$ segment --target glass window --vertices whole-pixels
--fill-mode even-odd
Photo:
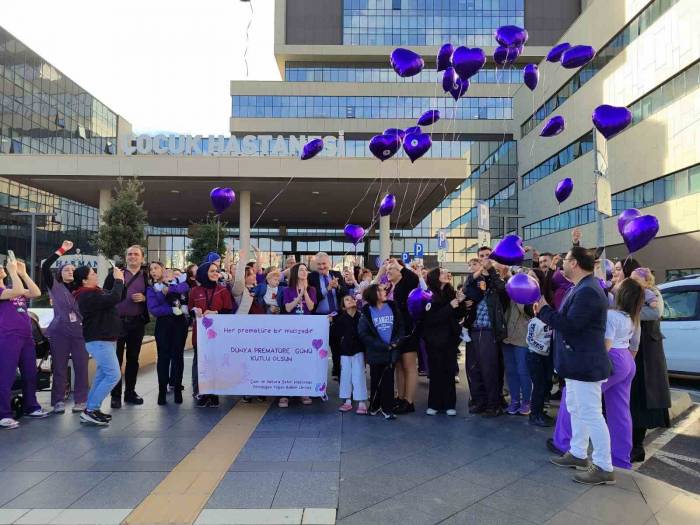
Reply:
[[[696,166],[688,170],[689,188],[690,194],[700,192],[700,166]]]
[[[662,295],[664,303],[664,307],[663,320],[668,321],[695,320],[699,319],[698,310],[698,303],[700,296],[700,292],[691,290],[675,291],[671,289],[662,290]]]

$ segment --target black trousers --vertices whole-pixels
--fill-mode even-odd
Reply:
[[[329,344],[331,352],[332,362],[332,376],[340,376],[341,341],[342,337],[337,327],[332,323],[329,330]]]
[[[531,412],[532,416],[541,416],[544,412],[544,403],[546,398],[546,394],[551,391],[552,383],[553,366],[551,354],[548,356],[541,355],[530,351],[527,355],[527,363],[532,383]]]
[[[393,413],[394,397],[394,369],[392,365],[388,364],[370,364],[370,411],[374,411],[380,408],[386,413]]]
[[[181,385],[184,365],[184,347],[187,330],[187,322],[185,316],[170,315],[157,318],[155,328],[155,336],[157,348],[157,370],[159,389],[166,389],[168,384],[178,387]]]
[[[499,363],[501,351],[500,344],[495,341],[493,333],[490,329],[476,329],[470,331],[472,340],[467,359],[467,366],[470,379],[470,384],[472,403],[474,407],[496,410],[500,409],[503,377]]]
[[[456,354],[457,348],[451,345],[433,345],[426,343],[428,358],[428,364],[430,373],[429,380],[429,384],[428,407],[437,410],[442,410],[455,409],[456,403],[455,370]]]
[[[135,388],[139,367],[139,355],[145,331],[145,325],[141,322],[134,321],[125,325],[127,328],[123,336],[118,339],[116,349],[117,356],[120,368],[124,361],[124,357],[126,352],[126,364],[123,377],[124,387],[124,393],[127,395],[135,393]],[[112,397],[120,398],[122,394],[122,380],[120,380],[111,392]]]

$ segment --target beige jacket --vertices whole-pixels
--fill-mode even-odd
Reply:
[[[524,306],[511,301],[506,312],[506,316],[507,336],[504,340],[505,343],[522,347],[527,347],[527,332],[528,324],[531,318],[525,313]]]

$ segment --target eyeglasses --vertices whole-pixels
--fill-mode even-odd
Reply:
[[[575,258],[569,257],[565,257],[565,258],[561,260],[565,261],[575,261]]]

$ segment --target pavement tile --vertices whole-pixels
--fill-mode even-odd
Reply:
[[[264,508],[271,508],[278,487],[283,474],[282,472],[228,472],[221,481],[205,506],[210,509],[245,508],[259,509]]]
[[[242,460],[253,461],[287,461],[289,457],[294,441],[294,437],[281,437],[279,438],[249,438],[243,449],[241,451],[238,458]]]
[[[5,506],[9,508],[50,509],[63,509],[67,508],[110,474],[103,472],[56,472],[9,502]]]
[[[441,525],[524,525],[533,523],[518,515],[513,515],[480,503],[476,503],[441,522]]]
[[[237,459],[229,468],[229,472],[296,472],[309,471],[313,470],[314,461],[254,461]]]
[[[338,503],[339,480],[337,472],[284,472],[272,504],[273,508],[294,508],[307,507],[336,508]]]
[[[51,525],[119,525],[130,513],[132,509],[128,508],[123,508],[119,509],[67,509],[60,512],[56,517],[51,520]]]
[[[42,481],[51,475],[51,471],[39,472],[16,472],[4,471],[0,473],[0,506],[4,505]]]
[[[95,461],[127,459],[134,456],[152,442],[154,438],[136,437],[120,437],[118,438],[108,438],[106,443],[102,443],[81,455],[79,459],[83,461]]]
[[[332,439],[324,436],[311,438],[300,437],[296,437],[289,456],[289,460],[335,461],[340,459],[340,439]]]
[[[114,472],[70,506],[71,508],[84,509],[114,509],[135,508],[166,476],[167,472]]]
[[[556,514],[544,524],[546,525],[602,525],[603,522],[576,514],[565,510]]]
[[[323,472],[340,472],[340,461],[314,461],[312,465],[312,471]]]
[[[336,521],[336,509],[310,508],[306,508],[304,511],[302,521],[302,525],[335,525]]]
[[[541,523],[549,519],[576,499],[576,494],[566,490],[543,484],[530,480],[520,479],[515,483],[511,484],[483,499],[481,503],[537,523]]]
[[[644,475],[635,474],[634,480],[652,513],[657,513],[679,494],[678,489],[666,483],[649,477]]]
[[[349,476],[341,474],[340,483],[340,491],[338,505],[338,517],[344,517],[376,504],[384,500],[400,494],[420,484],[420,482],[409,478],[397,478],[392,475],[378,473],[374,473],[370,476],[364,474]]]
[[[499,489],[512,482],[538,469],[543,467],[542,463],[537,463],[527,458],[523,457],[505,455],[500,450],[490,455],[480,458],[450,473],[456,476],[462,477],[467,481],[485,485],[495,489]]]
[[[611,486],[595,486],[568,506],[566,510],[611,524],[641,524],[652,517],[652,513],[641,494],[636,494]]]
[[[304,509],[203,509],[195,521],[195,525],[298,525],[302,522]]]
[[[664,506],[655,516],[656,519],[660,525],[687,525],[700,523],[700,498],[690,494],[681,493]]]
[[[407,525],[432,525],[437,521],[431,516],[419,510],[404,507],[402,502],[395,499],[390,499],[343,518],[336,522],[339,525],[392,525],[396,524]]]

